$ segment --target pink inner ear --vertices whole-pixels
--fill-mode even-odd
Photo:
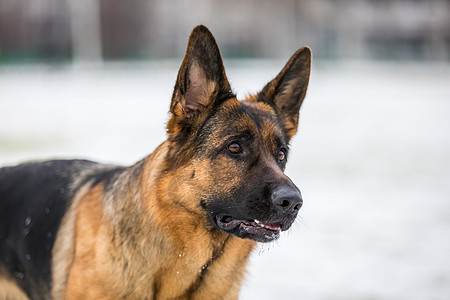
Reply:
[[[189,81],[185,97],[185,102],[183,106],[183,109],[185,113],[185,117],[188,118],[192,117],[197,111],[201,111],[203,107],[207,106],[208,97],[207,92],[208,86],[206,77],[204,73],[197,64],[193,63],[190,68],[189,73]]]

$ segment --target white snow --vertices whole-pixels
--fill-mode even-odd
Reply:
[[[302,191],[304,202],[297,223],[276,242],[263,245],[253,254],[240,299],[449,299],[450,292],[450,66],[360,63],[348,62],[321,64],[316,61],[311,79],[310,89],[302,110],[299,135],[293,140],[287,172]],[[106,162],[130,164],[147,155],[164,139],[168,108],[179,62],[143,65],[107,65],[100,69],[74,68],[50,69],[45,67],[12,69],[0,69],[0,165],[9,165],[32,159],[83,157]],[[229,78],[241,98],[249,92],[255,92],[280,70],[284,62],[226,62]]]

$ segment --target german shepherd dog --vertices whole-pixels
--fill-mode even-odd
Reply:
[[[191,33],[184,59],[180,67],[170,106],[170,118],[167,124],[167,138],[153,153],[130,167],[106,165],[84,160],[58,160],[28,163],[0,169],[0,296],[7,299],[237,299],[249,256],[256,244],[274,241],[292,225],[302,204],[301,192],[284,173],[291,138],[297,131],[300,108],[306,93],[310,75],[311,51],[306,46],[295,52],[280,73],[259,92],[240,102],[232,91],[225,72],[220,52],[213,36],[206,27],[199,25]]]

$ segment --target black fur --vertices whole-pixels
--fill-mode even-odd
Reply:
[[[115,178],[126,169],[126,167],[118,166],[107,170],[100,170],[91,174],[90,175],[85,177],[83,183],[91,182],[91,184],[93,187],[101,183],[105,184],[104,185],[104,190],[106,191],[111,189],[113,183]]]

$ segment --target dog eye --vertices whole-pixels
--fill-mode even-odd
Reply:
[[[286,157],[286,153],[284,149],[280,149],[278,153],[278,161],[280,162],[284,161]]]
[[[233,154],[237,154],[241,152],[242,150],[241,146],[239,145],[241,144],[235,143],[230,143],[232,144],[228,145],[228,151]]]

